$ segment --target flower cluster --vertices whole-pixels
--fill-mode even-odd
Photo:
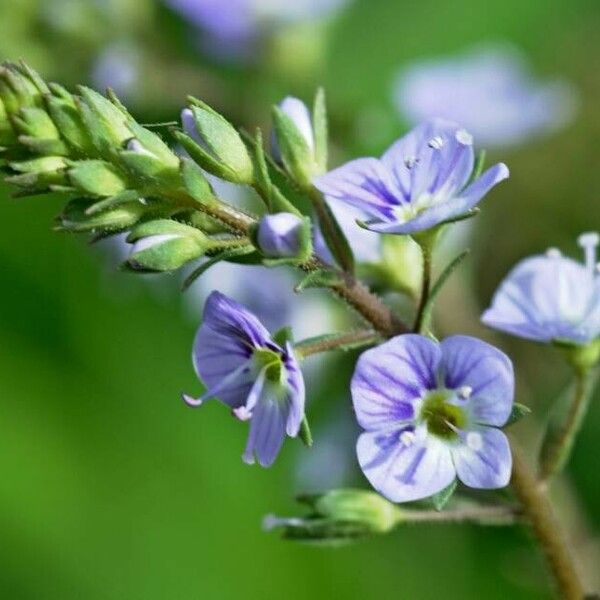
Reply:
[[[345,540],[388,531],[404,521],[432,520],[432,510],[398,508],[393,504],[429,499],[439,512],[460,485],[478,490],[507,487],[514,467],[515,489],[531,480],[535,483],[519,496],[525,505],[541,488],[533,476],[524,476],[503,429],[528,411],[514,401],[515,381],[512,362],[500,349],[475,338],[457,334],[437,341],[431,316],[438,292],[466,255],[465,251],[436,274],[433,250],[442,232],[454,222],[476,215],[479,202],[510,173],[502,162],[482,171],[482,155],[476,158],[472,135],[457,123],[435,118],[427,120],[396,141],[380,158],[361,158],[331,170],[328,165],[325,93],[317,92],[312,110],[292,96],[273,107],[270,153],[259,129],[253,137],[239,131],[215,109],[192,97],[181,113],[181,127],[171,129],[172,141],[138,124],[113,93],[106,97],[84,87],[75,95],[54,84],[48,84],[26,65],[5,64],[0,70],[0,151],[7,180],[19,188],[19,196],[55,191],[69,200],[58,221],[62,230],[93,233],[97,239],[124,233],[132,249],[124,265],[131,273],[175,271],[187,267],[185,289],[220,261],[242,269],[260,265],[252,290],[269,284],[263,269],[287,269],[298,293],[310,287],[329,291],[361,318],[354,328],[296,341],[289,326],[272,333],[262,324],[274,315],[258,315],[217,290],[209,295],[193,346],[193,366],[206,391],[197,398],[184,394],[185,403],[196,408],[212,397],[222,401],[239,421],[249,421],[249,434],[242,461],[268,467],[275,462],[287,437],[300,437],[307,446],[312,445],[301,364],[306,357],[328,351],[368,349],[357,359],[349,390],[361,432],[356,443],[357,463],[374,490],[336,490],[302,499],[312,512],[304,519],[269,520],[290,538]],[[600,277],[596,256],[599,234],[587,232],[578,239],[586,257],[583,265],[553,250],[519,263],[500,286],[482,320],[487,326],[527,339],[552,344],[564,350],[576,377],[575,395],[568,410],[549,420],[538,462],[542,480],[559,471],[566,462],[589,401],[593,372],[600,360]],[[262,206],[235,206],[223,200],[215,180],[252,188]],[[404,292],[402,311],[385,303],[360,279],[366,263],[381,274],[378,291]],[[452,511],[459,520],[515,522],[511,505],[467,513]],[[393,261],[386,257],[383,239],[397,243]],[[400,283],[405,268],[419,285]]]

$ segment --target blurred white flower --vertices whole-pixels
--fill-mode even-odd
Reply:
[[[574,116],[577,103],[577,95],[570,85],[562,80],[539,81],[534,78],[524,56],[516,49],[508,45],[497,44],[476,47],[456,57],[421,60],[400,71],[394,85],[394,101],[401,114],[414,124],[436,116],[459,122],[484,146],[508,146],[525,142],[529,138],[557,130],[568,124]]]

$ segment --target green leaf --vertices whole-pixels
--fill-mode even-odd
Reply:
[[[436,511],[441,511],[446,505],[456,490],[457,484],[456,478],[451,484],[436,494],[430,497]]]
[[[251,246],[240,246],[242,247],[230,248],[225,250],[212,257],[197,268],[186,278],[182,286],[182,291],[186,291],[191,286],[194,281],[210,268],[219,262],[238,256],[254,252],[254,248]]]
[[[325,288],[334,287],[344,282],[340,274],[330,270],[324,269],[318,269],[307,274],[294,288],[296,292],[300,292],[305,289],[314,288]]]
[[[321,173],[327,171],[328,147],[328,128],[326,104],[325,97],[325,93],[323,88],[319,88],[315,97],[313,111],[313,126],[315,145],[315,161]]]
[[[532,412],[530,408],[520,403],[514,403],[512,408],[511,413],[505,426],[506,427],[510,426],[519,421],[523,418],[529,416]]]
[[[431,316],[435,301],[441,290],[448,279],[469,254],[470,250],[467,249],[454,258],[444,269],[436,281],[431,290],[423,311],[422,324],[423,322],[423,329],[427,329]]]
[[[311,197],[318,219],[321,232],[326,243],[334,258],[341,268],[347,273],[353,274],[355,270],[355,264],[353,252],[342,229],[327,202],[317,190],[313,188],[311,193]]]

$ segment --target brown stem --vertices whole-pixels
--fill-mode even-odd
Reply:
[[[544,554],[549,569],[564,600],[582,600],[584,596],[584,589],[566,540],[554,513],[551,503],[545,490],[536,479],[533,473],[523,459],[520,451],[513,440],[513,461],[512,486],[522,506],[524,515],[528,518],[534,534]]]

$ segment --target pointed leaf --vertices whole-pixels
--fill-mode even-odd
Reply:
[[[436,494],[431,497],[432,502],[436,511],[441,511],[446,505],[454,493],[456,489],[457,485],[457,481],[455,479],[451,484]]]

